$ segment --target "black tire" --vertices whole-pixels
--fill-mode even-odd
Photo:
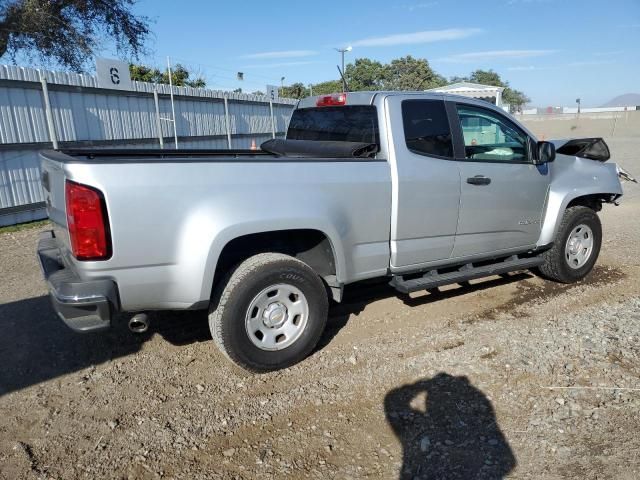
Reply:
[[[232,361],[246,370],[254,372],[263,372],[276,370],[288,367],[306,358],[317,344],[325,328],[328,314],[328,301],[326,289],[320,277],[306,264],[290,256],[274,253],[263,253],[251,257],[241,263],[231,271],[216,289],[212,299],[211,310],[209,314],[209,324],[212,336],[219,349]],[[249,306],[259,293],[276,284],[292,285],[303,293],[308,305],[308,317],[303,330],[292,344],[280,350],[267,351],[257,347],[250,338],[245,324],[245,320]]]
[[[597,260],[602,242],[602,227],[598,216],[594,210],[583,206],[575,206],[569,208],[565,211],[555,239],[553,247],[542,254],[544,262],[538,269],[539,273],[545,278],[564,283],[573,283],[581,280],[589,274]],[[578,268],[572,268],[565,254],[565,249],[569,235],[578,225],[586,225],[591,229],[593,236],[593,246],[590,255],[585,264]]]

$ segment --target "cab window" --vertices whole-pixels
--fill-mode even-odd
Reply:
[[[422,155],[449,158],[453,158],[453,148],[452,137],[444,102],[440,100],[404,100],[402,104],[402,111],[403,123],[406,145],[409,150]]]
[[[529,141],[528,136],[505,117],[496,112],[483,108],[458,104],[457,109],[465,146],[465,159],[473,161],[508,162],[517,163],[529,163]]]
[[[294,110],[288,128],[287,139],[300,140],[351,142],[358,142],[379,144],[379,133],[377,115],[377,111],[374,106],[354,105],[347,106],[308,108]]]

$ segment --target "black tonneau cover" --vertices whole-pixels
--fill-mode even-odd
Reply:
[[[260,150],[236,149],[122,149],[103,148],[44,150],[39,153],[44,158],[62,163],[168,163],[176,161],[191,162],[226,162],[232,159],[242,162],[325,162],[379,161],[374,157],[379,147],[375,144],[367,143],[332,141],[286,140],[274,139],[263,143]]]
[[[280,156],[299,158],[319,157],[324,158],[359,158],[366,159],[374,157],[378,150],[378,146],[373,143],[369,143],[337,141],[300,140],[282,139],[274,139],[263,143],[260,148],[267,152]]]
[[[240,149],[146,149],[92,148],[87,149],[61,149],[58,151],[51,150],[50,152],[58,152],[73,157],[84,157],[91,159],[104,157],[149,158],[170,158],[179,157],[184,158],[218,156],[232,157],[251,156],[267,156],[272,155],[268,152],[259,150]]]

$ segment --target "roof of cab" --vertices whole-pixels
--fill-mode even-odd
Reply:
[[[346,105],[371,105],[377,96],[395,96],[399,95],[408,96],[419,95],[424,98],[460,100],[468,101],[471,99],[465,96],[428,91],[359,91],[355,92],[347,92],[346,97]],[[335,94],[320,95],[303,98],[298,103],[297,108],[311,108],[316,107],[319,99],[328,95],[336,95],[340,92],[333,93]]]
[[[497,106],[481,99],[460,95],[428,91],[359,91],[357,92],[346,92],[346,105],[372,105],[377,97],[396,96],[419,96],[426,99],[437,99],[453,101],[479,106],[499,112],[514,121],[533,138],[537,138],[531,131],[508,112]],[[313,108],[317,106],[318,99],[327,95],[320,95],[304,98],[299,101],[296,108]],[[330,95],[338,95],[339,91],[334,94],[327,94]]]

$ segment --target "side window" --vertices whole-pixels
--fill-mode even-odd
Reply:
[[[453,147],[452,138],[445,106],[443,100],[403,100],[402,105],[402,111],[405,139],[408,150],[418,154],[448,158],[453,158]]]
[[[465,105],[457,105],[457,110],[465,143],[465,157],[470,160],[484,161],[529,162],[529,141],[528,136],[507,119],[500,114],[487,109]]]

